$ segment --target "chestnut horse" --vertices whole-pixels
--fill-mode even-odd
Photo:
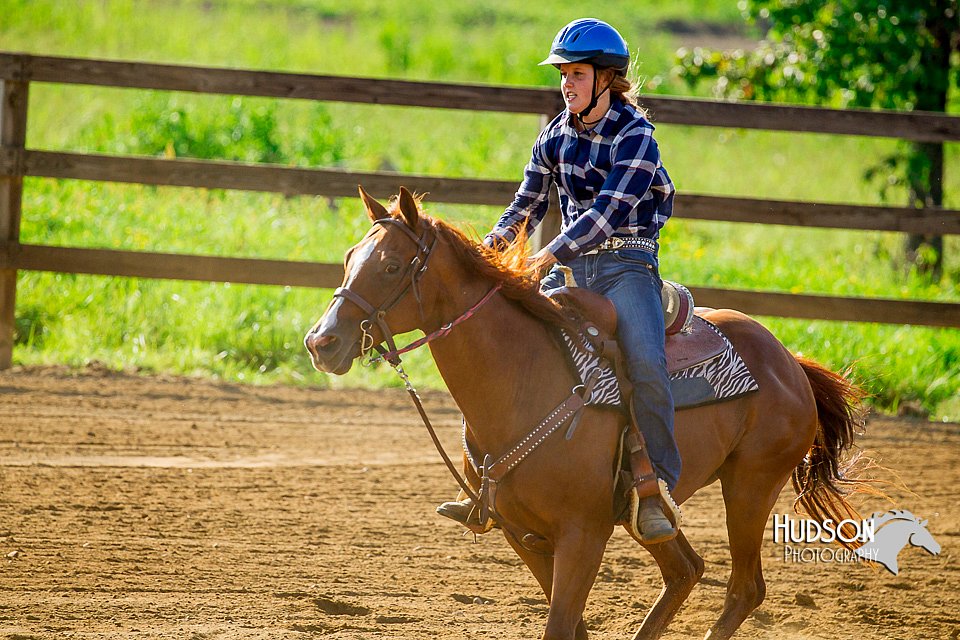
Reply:
[[[449,225],[420,213],[418,201],[403,187],[389,210],[359,189],[373,227],[346,255],[344,282],[325,312],[304,338],[316,370],[342,375],[373,345],[416,328],[430,334],[455,319],[467,319],[428,343],[437,366],[466,420],[466,437],[474,450],[498,458],[532,430],[578,383],[547,325],[570,322],[562,307],[539,292],[536,277],[523,269],[516,248],[497,251],[476,243]],[[673,495],[679,504],[716,479],[721,481],[732,564],[723,611],[705,637],[728,639],[765,597],[760,551],[766,521],[784,484],[792,475],[799,502],[814,517],[841,520],[855,513],[843,497],[842,455],[851,444],[858,421],[859,393],[845,378],[792,354],[758,322],[733,310],[701,310],[732,342],[759,384],[759,391],[724,402],[677,412],[675,431],[684,467]],[[536,577],[550,604],[544,638],[586,638],[582,615],[608,540],[615,528],[613,467],[624,418],[617,412],[588,406],[571,441],[554,432],[499,484],[496,507],[508,541]],[[661,635],[701,576],[705,565],[681,532],[674,540],[646,547],[658,563],[665,586],[634,637],[655,638]],[[548,553],[537,553],[518,541],[511,531],[532,532],[547,542]]]

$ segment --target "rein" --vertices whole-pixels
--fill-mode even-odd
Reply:
[[[502,287],[502,283],[497,283],[483,298],[454,320],[442,326],[437,330],[417,340],[402,348],[389,351],[381,351],[380,355],[370,360],[371,365],[384,360],[392,364],[395,362],[399,364],[399,356],[414,350],[438,338],[447,336],[453,328],[471,317]]]
[[[399,356],[422,346],[437,338],[448,335],[456,326],[473,316],[502,286],[498,282],[482,299],[454,320],[444,325],[439,329],[401,349],[384,350],[379,344],[374,347],[381,355],[369,361],[373,363],[385,360],[392,366],[403,382],[438,452],[452,475],[466,495],[473,499],[475,503],[480,504],[480,499],[461,475],[445,451],[427,414],[418,393],[410,381],[408,375],[404,370]]]

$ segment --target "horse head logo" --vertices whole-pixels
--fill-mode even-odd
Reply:
[[[927,520],[921,521],[909,511],[901,510],[892,510],[885,513],[876,512],[865,522],[870,524],[874,532],[873,540],[856,549],[854,554],[866,560],[880,563],[896,576],[899,571],[897,558],[900,551],[908,544],[922,548],[933,555],[938,555],[942,548],[926,528]]]

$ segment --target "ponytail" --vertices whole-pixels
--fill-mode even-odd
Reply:
[[[639,86],[635,83],[629,80],[624,73],[609,68],[601,70],[604,72],[613,73],[614,77],[610,84],[609,89],[612,98],[618,99],[624,103],[632,106],[638,110],[644,118],[648,118],[648,113],[639,103]]]

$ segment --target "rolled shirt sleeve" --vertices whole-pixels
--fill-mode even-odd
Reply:
[[[524,171],[524,178],[512,202],[506,209],[485,240],[490,244],[494,238],[499,238],[509,243],[513,241],[521,228],[525,228],[528,237],[543,218],[548,207],[549,190],[553,183],[553,171],[556,164],[549,161],[545,153],[544,137],[550,128],[546,128],[538,137],[532,149],[531,158]]]

